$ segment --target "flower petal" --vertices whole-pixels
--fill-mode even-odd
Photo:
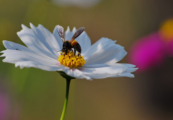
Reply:
[[[13,63],[17,66],[20,66],[21,68],[26,67],[33,67],[43,69],[43,70],[54,71],[61,69],[61,66],[57,60],[51,58],[47,58],[34,53],[28,49],[29,50],[22,49],[22,51],[20,50],[16,50],[8,49],[3,51],[0,53],[4,53],[1,56],[1,57],[5,57],[5,59],[3,59],[3,62]]]
[[[55,54],[57,53],[55,52],[61,50],[62,46],[60,43],[59,45],[60,41],[57,41],[53,34],[43,26],[41,25],[40,24],[37,28],[39,33],[40,32],[42,34],[42,38],[44,38],[46,42],[47,43],[48,43],[52,50],[53,49],[55,53]]]
[[[9,49],[14,50],[24,51],[34,53],[34,52],[29,49],[28,48],[24,46],[10,41],[4,40],[3,39],[3,43],[5,47],[5,48]]]
[[[52,33],[45,28],[41,25],[38,25],[38,27],[35,27],[31,22],[30,25],[32,29],[33,29],[35,33],[38,37],[41,42],[53,53],[56,55],[57,55],[57,50],[58,52],[61,48],[57,42],[55,38]]]
[[[44,65],[34,61],[23,61],[21,62],[17,62],[15,63],[15,67],[21,66],[20,67],[21,69],[25,67],[27,68],[32,67],[37,68],[48,71],[57,71],[62,69],[60,67],[56,67]]]
[[[100,79],[110,77],[134,77],[134,75],[130,73],[136,71],[137,69],[138,68],[134,68],[134,65],[126,64],[114,64],[116,65],[106,67],[90,68],[86,68],[84,67],[80,69],[83,74],[92,78],[93,79]]]
[[[32,29],[27,28],[26,26],[22,25],[23,28],[24,29],[17,33],[18,35],[21,39],[27,46],[29,48],[35,52],[39,54],[44,56],[48,56],[52,58],[57,59],[58,57],[58,56],[55,49],[52,45],[50,41],[48,40],[53,39],[55,39],[53,35],[50,33],[44,28],[40,26],[37,28],[31,24]]]
[[[12,50],[17,50],[27,52],[34,54],[38,55],[40,55],[36,53],[28,48],[24,46],[10,41],[4,40],[3,39],[3,43],[5,47],[6,48]],[[49,59],[53,59],[47,56],[42,56]],[[60,55],[60,52],[57,52],[58,55]]]
[[[98,41],[88,49],[84,55],[85,61],[86,59],[86,64],[101,64],[109,62],[115,63],[122,59],[127,53],[122,46],[115,44],[115,41],[113,41],[107,38],[102,38]]]
[[[75,26],[72,31],[71,33],[69,26],[68,28],[67,26],[67,29],[65,33],[65,39],[67,40],[71,40],[72,37],[76,31],[76,30]]]
[[[80,79],[82,79],[93,80],[88,76],[84,75],[80,70],[76,69],[71,69],[67,67],[64,67],[63,70],[67,75]]]
[[[111,66],[107,64],[85,64],[81,67],[88,68],[93,68],[106,67]]]

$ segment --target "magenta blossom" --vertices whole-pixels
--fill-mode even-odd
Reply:
[[[163,62],[165,57],[168,56],[173,56],[173,41],[164,41],[162,36],[160,32],[156,32],[149,35],[138,40],[132,47],[130,51],[129,58],[130,63],[134,64],[139,68],[138,71],[142,71],[148,69],[152,67],[157,66]]]

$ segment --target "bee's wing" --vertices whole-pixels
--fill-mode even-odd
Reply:
[[[77,38],[84,30],[86,28],[82,27],[78,29],[77,30],[70,41],[71,42]]]
[[[62,26],[58,25],[57,27],[58,29],[58,33],[63,42],[65,41],[65,35],[64,28]]]

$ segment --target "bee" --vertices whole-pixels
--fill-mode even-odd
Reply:
[[[65,52],[66,55],[68,52],[68,51],[72,51],[72,47],[74,50],[74,55],[76,55],[76,50],[78,53],[79,56],[81,52],[81,47],[77,41],[75,39],[83,32],[85,28],[83,27],[80,28],[76,30],[75,34],[72,36],[71,40],[65,40],[65,33],[63,27],[58,25],[58,27],[57,25],[59,35],[63,42],[63,45],[62,52]]]

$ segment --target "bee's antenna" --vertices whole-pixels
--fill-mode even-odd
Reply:
[[[58,33],[63,42],[65,42],[65,35],[64,28],[62,26],[58,25],[57,27],[58,29]]]

